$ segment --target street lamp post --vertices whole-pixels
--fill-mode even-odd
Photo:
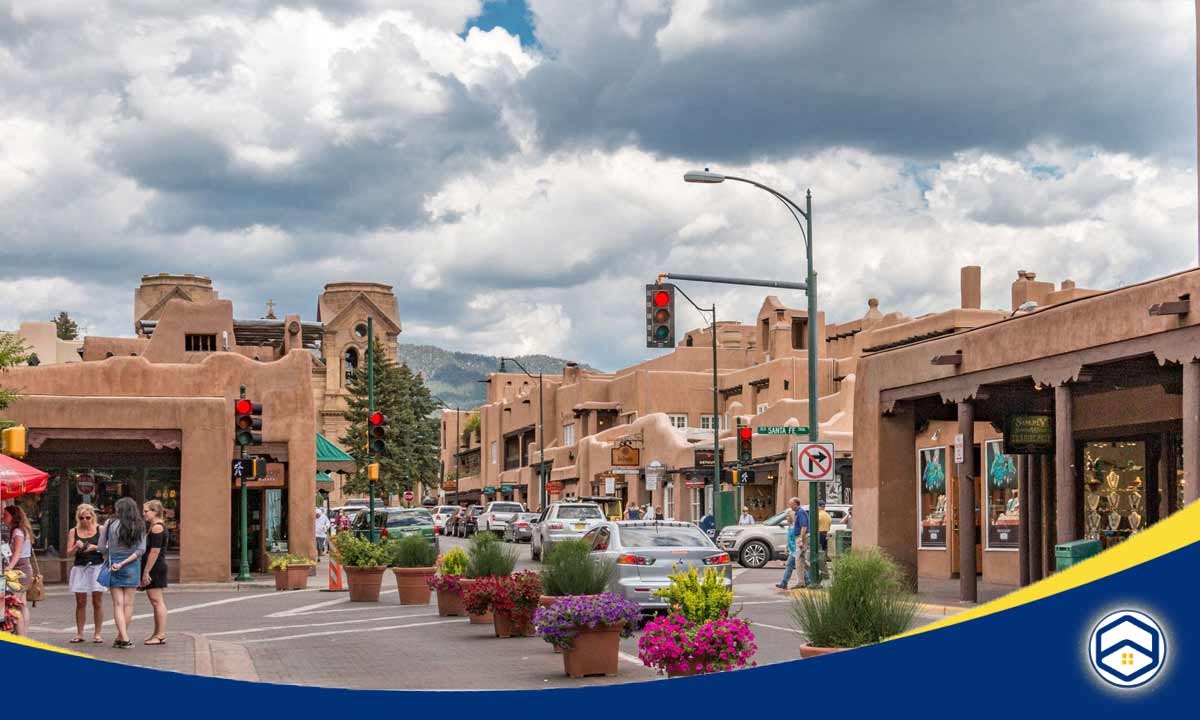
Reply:
[[[807,274],[804,286],[808,302],[808,373],[809,441],[814,442],[818,441],[819,426],[817,365],[818,361],[817,336],[817,276],[814,268],[812,218],[812,197],[811,190],[806,191],[806,204],[804,208],[774,189],[755,181],[740,177],[710,172],[707,168],[703,171],[688,171],[684,177],[686,182],[709,184],[719,183],[729,180],[750,184],[769,193],[782,202],[798,223],[806,244]],[[809,482],[809,520],[811,585],[817,585],[820,581],[819,533],[816,529],[819,515],[817,483]]]
[[[539,489],[539,509],[545,508],[548,500],[546,489],[544,449],[545,451],[544,424],[544,415],[543,398],[544,394],[543,375],[540,371],[536,377],[539,383],[539,428],[538,432],[539,444],[539,465],[538,469]],[[505,362],[510,360],[515,364],[531,379],[535,377],[518,361],[514,358],[501,357],[499,372],[506,373]]]
[[[438,401],[444,409],[453,409],[456,414],[456,426],[454,456],[455,493],[454,500],[456,505],[458,501],[459,463],[460,462],[459,453],[461,449],[461,436],[460,432],[461,410],[457,405],[451,406],[443,399],[435,395],[431,395],[432,399]],[[444,486],[444,475],[442,478],[442,485]],[[440,487],[439,490],[444,491],[444,487]],[[442,470],[444,473],[444,465]]]

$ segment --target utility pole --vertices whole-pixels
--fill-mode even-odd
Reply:
[[[248,557],[248,486],[247,477],[243,476],[240,480],[240,533],[241,539],[239,572],[236,579],[239,582],[248,582],[252,580],[250,573]],[[243,463],[246,457],[245,445],[239,445],[239,457]],[[246,387],[241,384],[239,399],[246,399]]]
[[[375,409],[374,386],[374,345],[373,318],[369,315],[367,321],[368,342],[367,355],[368,361],[367,365],[368,373],[368,418],[372,415]],[[375,523],[375,481],[368,478],[369,496],[369,536],[372,543],[377,541]],[[372,458],[376,464],[379,460],[379,457],[372,452]],[[368,450],[371,444],[368,436]]]

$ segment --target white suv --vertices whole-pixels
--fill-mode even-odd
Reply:
[[[550,505],[543,513],[533,530],[531,538],[531,555],[534,560],[542,559],[547,549],[555,542],[582,538],[585,533],[607,520],[598,504],[591,502],[558,502]]]
[[[503,533],[509,522],[513,521],[517,514],[526,511],[522,503],[499,501],[489,503],[484,512],[477,518],[477,530],[481,532]]]

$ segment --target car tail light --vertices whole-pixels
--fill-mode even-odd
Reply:
[[[726,553],[711,556],[703,559],[703,563],[706,565],[718,565],[729,564],[731,560],[730,555]]]
[[[386,529],[387,528],[382,528],[380,532],[380,537],[381,539],[385,539],[388,537],[388,533]]]
[[[656,559],[634,554],[625,554],[618,556],[617,564],[624,565],[646,566],[654,564],[655,560]]]

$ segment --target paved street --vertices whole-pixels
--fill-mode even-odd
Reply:
[[[490,625],[470,625],[465,619],[437,617],[435,603],[425,607],[400,606],[391,574],[387,574],[380,603],[351,605],[346,594],[316,591],[277,592],[260,588],[236,590],[169,590],[169,644],[163,647],[142,647],[139,642],[151,632],[148,602],[138,597],[132,638],[139,643],[127,651],[110,648],[115,632],[109,621],[105,630],[107,645],[68,645],[73,633],[73,598],[60,586],[34,610],[32,637],[93,655],[98,658],[171,670],[269,682],[356,688],[504,689],[563,687],[656,679],[656,675],[637,660],[636,636],[623,641],[619,677],[572,680],[562,676],[562,660],[539,638],[495,639]],[[781,571],[777,564],[762,570],[735,569],[736,604],[752,622],[759,647],[759,664],[796,660],[802,639],[789,620],[789,599],[772,591]],[[535,568],[526,545],[521,545],[521,568]],[[466,541],[443,537],[443,549]],[[931,622],[936,617],[923,616],[921,622]],[[318,577],[324,583],[324,566]]]

